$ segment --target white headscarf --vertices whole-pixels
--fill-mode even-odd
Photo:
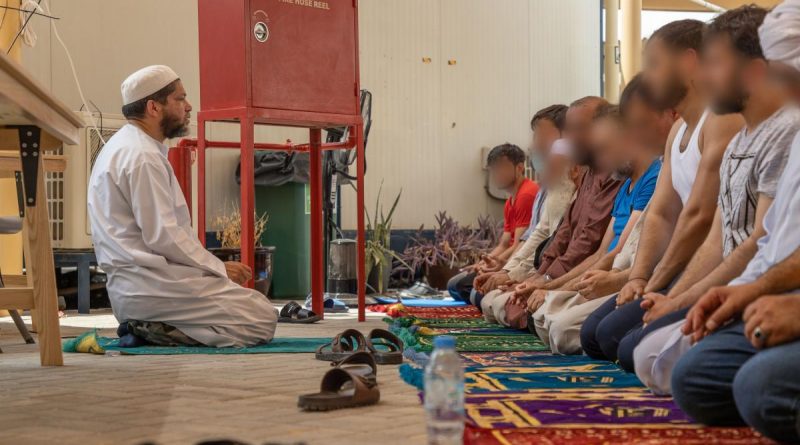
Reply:
[[[760,42],[766,59],[784,63],[800,71],[800,0],[786,0],[781,4],[775,7],[765,18],[763,23],[759,28]]]

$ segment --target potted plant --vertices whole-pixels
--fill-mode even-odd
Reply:
[[[402,189],[397,195],[388,213],[384,213],[381,200],[383,182],[381,183],[376,201],[375,209],[372,219],[365,207],[365,215],[367,223],[366,234],[366,250],[365,254],[366,262],[366,274],[368,278],[368,285],[380,294],[387,290],[392,268],[392,260],[396,259],[405,265],[403,259],[390,248],[390,242],[392,222],[392,218],[402,194]]]
[[[241,261],[241,215],[238,207],[234,207],[231,211],[222,214],[213,220],[213,225],[217,227],[216,237],[221,247],[207,249],[222,261]],[[255,266],[253,272],[253,277],[255,281],[255,289],[265,295],[269,294],[272,279],[274,247],[266,247],[261,245],[261,239],[268,221],[268,214],[259,215],[254,214]]]
[[[445,289],[448,280],[458,272],[460,268],[477,262],[490,246],[495,245],[499,236],[496,223],[489,217],[479,217],[478,226],[475,230],[470,226],[462,226],[443,211],[436,214],[436,226],[433,239],[423,236],[424,225],[421,227],[401,256],[410,266],[411,274],[421,270],[430,285],[438,289]]]

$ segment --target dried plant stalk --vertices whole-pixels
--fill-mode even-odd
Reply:
[[[234,207],[232,211],[223,214],[214,219],[213,224],[220,228],[216,233],[216,237],[220,242],[223,248],[241,248],[241,215],[238,207]],[[262,234],[264,233],[268,220],[268,215],[265,213],[259,217],[254,211],[254,243],[256,247],[260,247]]]

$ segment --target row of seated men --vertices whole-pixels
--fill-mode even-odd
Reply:
[[[496,148],[488,155],[493,180],[513,193],[506,204],[504,233],[499,245],[449,283],[451,294],[480,308],[487,320],[535,334],[557,354],[582,354],[616,363],[636,376],[656,394],[670,394],[693,419],[708,425],[749,425],[779,442],[799,443],[800,376],[800,288],[800,144],[800,0],[788,0],[771,11],[749,5],[723,13],[707,24],[693,20],[674,21],[657,30],[646,44],[643,71],[627,83],[617,106],[597,97],[585,97],[569,104],[548,106],[533,117],[531,159],[540,179],[538,185],[523,177],[525,155],[521,149],[507,144]]]

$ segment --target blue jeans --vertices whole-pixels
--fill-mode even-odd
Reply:
[[[582,348],[587,355],[596,359],[616,362],[618,358],[618,350],[620,343],[625,336],[635,328],[641,327],[644,311],[640,306],[640,301],[635,300],[616,309],[616,295],[604,303],[587,318],[582,325],[580,334]]]
[[[678,361],[672,375],[672,387],[674,399],[683,410],[698,422],[715,426],[735,426],[748,424],[764,435],[779,442],[800,443],[798,428],[800,401],[800,340],[759,351],[744,337],[744,322],[735,322],[701,341]]]
[[[470,294],[473,289],[473,282],[477,274],[470,272],[463,272],[456,275],[449,280],[447,286],[448,292],[454,299],[470,303]]]

